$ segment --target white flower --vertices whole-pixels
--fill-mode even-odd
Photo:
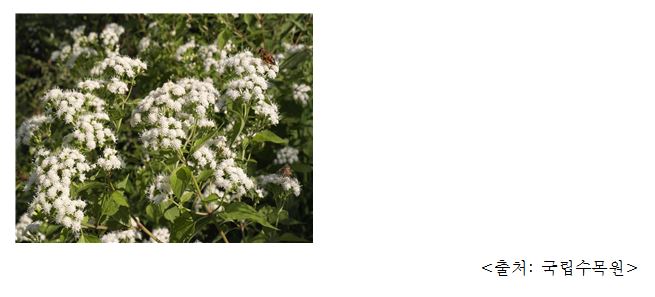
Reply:
[[[31,217],[26,213],[20,217],[19,221],[15,227],[15,242],[40,242],[45,240],[45,235],[39,232],[40,221],[33,221]]]
[[[115,77],[111,79],[111,81],[107,84],[107,88],[111,93],[118,94],[124,94],[128,92],[128,88],[127,84]]]
[[[229,158],[220,162],[216,167],[214,171],[214,180],[212,180],[204,190],[205,195],[215,194],[224,201],[228,202],[243,197],[249,190],[253,190],[255,186],[253,180],[249,177],[246,174],[242,168],[238,167],[233,158]]]
[[[107,53],[118,52],[117,43],[118,45],[120,35],[124,33],[124,28],[116,23],[111,23],[106,25],[102,32],[101,31],[100,37]]]
[[[160,228],[157,228],[152,230],[152,234],[163,243],[168,243],[170,239],[170,233],[168,229],[164,227]],[[153,240],[151,237],[150,242],[154,243],[158,241]]]
[[[277,151],[276,155],[276,159],[274,160],[274,164],[282,165],[283,164],[292,164],[296,162],[298,162],[299,158],[298,159],[299,150],[292,147],[287,146]]]
[[[294,83],[293,85],[292,83],[293,93],[293,99],[303,105],[306,105],[309,99],[309,95],[308,92],[311,91],[311,87],[307,85],[303,84],[298,84]]]
[[[151,202],[156,203],[160,203],[168,199],[173,193],[170,184],[169,178],[166,176],[161,174],[156,176],[153,182],[148,189],[148,198]]]
[[[78,83],[78,88],[79,88],[83,90],[92,91],[101,88],[103,84],[103,82],[99,80],[93,80],[89,79]]]
[[[116,150],[111,148],[105,148],[103,152],[103,156],[98,159],[97,161],[97,165],[103,169],[107,171],[108,171],[121,168],[122,164],[122,161],[118,155]]]
[[[270,174],[266,175],[258,176],[257,181],[260,186],[264,186],[270,184],[274,184],[278,185],[285,191],[290,191],[296,196],[300,196],[300,184],[296,178],[284,176],[279,174]]]
[[[136,240],[141,238],[141,234],[137,231],[133,229],[121,231],[116,231],[107,233],[100,238],[103,243],[134,243]]]
[[[268,119],[271,123],[271,124],[275,125],[279,123],[279,117],[278,108],[275,104],[271,104],[261,100],[262,101],[258,101],[254,108],[255,114],[261,115]]]
[[[31,140],[34,135],[34,132],[40,128],[43,124],[52,122],[52,119],[50,117],[43,115],[35,115],[28,119],[23,122],[19,128],[16,133],[16,145],[22,144],[29,145]]]
[[[107,70],[112,70],[108,71],[118,76],[126,75],[128,77],[133,78],[147,69],[147,65],[139,59],[133,59],[129,57],[125,56],[121,56],[117,54],[111,54],[102,61],[97,63],[90,71],[91,75],[99,76]]]
[[[141,133],[141,139],[145,147],[154,150],[173,148],[180,148],[185,140],[188,130],[195,125],[199,127],[212,127],[216,124],[209,118],[211,113],[222,108],[224,104],[219,98],[219,93],[214,87],[210,80],[202,81],[194,79],[186,78],[175,82],[167,82],[161,87],[151,92],[141,101],[133,112],[131,122],[133,126],[140,125],[146,130]]]
[[[181,61],[183,60],[184,56],[184,55],[188,50],[193,48],[196,47],[195,41],[193,39],[179,47],[176,52],[175,57],[176,55],[176,60]]]
[[[85,180],[84,173],[91,169],[85,158],[78,150],[66,147],[57,152],[51,153],[45,150],[40,150],[35,161],[36,168],[32,173],[26,185],[25,191],[34,186],[36,194],[28,209],[28,213],[32,213],[36,211],[43,211],[46,215],[57,223],[71,229],[77,234],[81,229],[81,223],[83,216],[83,210],[86,205],[84,201],[71,198],[70,193],[70,186],[73,179],[80,181]]]

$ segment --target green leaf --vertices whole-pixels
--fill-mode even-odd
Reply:
[[[219,200],[219,197],[215,194],[209,194],[211,195],[202,198],[202,201],[206,203],[217,201]]]
[[[194,233],[194,222],[192,216],[188,213],[184,213],[178,217],[173,224],[172,228],[171,239],[175,242],[182,242],[190,238]]]
[[[145,209],[146,215],[151,221],[154,221],[155,219],[155,211],[153,206],[151,205],[153,204],[148,204]]]
[[[119,189],[126,190],[128,186],[129,178],[129,173],[122,181],[116,184],[116,188]]]
[[[206,169],[206,170],[201,171],[196,180],[197,180],[198,183],[201,184],[210,177],[214,174],[214,171],[210,169]]]
[[[288,140],[280,138],[280,137],[271,131],[269,130],[265,130],[261,132],[260,132],[253,137],[253,141],[260,142],[271,142],[279,144],[287,144]]]
[[[300,163],[295,163],[291,165],[291,168],[294,170],[292,171],[303,173],[307,173],[312,171],[312,166]]]
[[[111,199],[115,202],[120,206],[130,207],[129,206],[129,205],[126,198],[125,199],[124,195],[122,191],[114,191],[111,195]]]
[[[105,201],[102,203],[102,214],[108,217],[110,217],[115,214],[118,210],[120,206],[119,205],[115,200],[110,197],[107,198],[103,200]]]
[[[194,142],[194,144],[191,149],[190,152],[190,154],[192,154],[196,151],[216,134],[216,132],[211,132],[213,133],[208,133]]]
[[[179,209],[176,207],[171,207],[171,208],[165,211],[164,214],[164,218],[170,221],[170,222],[174,222],[177,217],[179,217],[180,213]]]
[[[241,202],[234,202],[227,205],[224,211],[219,215],[225,220],[233,221],[240,220],[246,220],[258,223],[264,226],[277,230],[277,228],[272,225],[266,220],[265,216],[259,213],[251,206]]]
[[[95,181],[89,181],[81,184],[74,188],[72,195],[74,197],[78,195],[80,193],[87,190],[97,188],[104,188],[106,187],[105,183],[103,183]]]
[[[78,242],[79,243],[99,243],[101,242],[98,238],[97,236],[89,234],[82,234],[79,239]]]
[[[184,192],[184,193],[180,199],[180,203],[183,203],[191,199],[192,198],[194,193],[192,192]]]
[[[230,37],[230,32],[227,30],[223,30],[218,36],[218,48],[221,49],[223,48],[229,39]]]
[[[171,174],[170,179],[171,186],[172,190],[176,197],[181,198],[182,195],[188,184],[191,179],[192,174],[190,170],[186,166],[182,166],[177,169]]]

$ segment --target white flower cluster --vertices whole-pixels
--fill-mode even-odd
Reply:
[[[69,33],[73,41],[73,45],[63,44],[59,50],[52,52],[50,60],[53,61],[66,61],[66,65],[70,68],[72,68],[79,57],[83,55],[89,57],[97,55],[97,51],[91,46],[97,43],[97,33],[93,32],[89,33],[86,37],[84,34],[85,26],[79,26]]]
[[[311,91],[311,87],[305,84],[298,84],[294,83],[292,84],[293,92],[293,99],[299,103],[303,104],[301,105],[306,105],[309,99],[309,94],[307,93]]]
[[[105,148],[103,152],[103,156],[99,158],[98,157],[97,164],[98,166],[107,171],[108,171],[121,168],[122,164],[122,161],[118,155],[116,150],[111,148]]]
[[[219,50],[217,41],[212,44],[199,47],[198,52],[198,56],[203,60],[204,70],[207,72],[211,71],[212,68],[216,68],[218,73],[224,73],[226,65],[227,64],[219,62],[225,60],[229,54],[233,53],[236,48],[230,39],[228,40],[224,46]]]
[[[258,101],[253,107],[256,114],[264,116],[267,119],[274,125],[279,122],[279,115],[278,108],[275,103],[271,102],[266,99],[265,92],[268,88],[268,84],[267,79],[274,79],[277,75],[279,69],[277,65],[271,65],[266,63],[260,58],[254,57],[252,53],[248,51],[244,51],[220,61],[220,64],[225,64],[227,68],[234,70],[238,77],[228,82],[227,85],[226,96],[232,100],[240,100],[248,101],[254,98]]]
[[[190,162],[189,166],[190,165],[198,168],[202,168],[207,167],[211,169],[216,169],[217,165],[216,157],[216,153],[217,153],[224,158],[233,158],[237,155],[229,149],[227,142],[227,138],[223,136],[219,136],[211,140],[209,140],[198,149],[192,154],[192,158],[195,160],[195,164]]]
[[[276,153],[276,159],[274,160],[274,164],[282,165],[283,164],[292,164],[299,161],[299,156],[298,158],[299,151],[298,149],[291,147],[288,146],[278,150]]]
[[[141,101],[133,112],[131,122],[133,126],[143,123],[146,129],[141,135],[144,146],[155,150],[164,148],[180,148],[189,128],[195,125],[199,127],[214,127],[215,123],[207,117],[214,112],[218,112],[224,104],[219,98],[219,94],[209,79],[204,81],[200,81],[195,79],[185,78],[174,83],[168,82],[161,87],[152,91]]]
[[[77,86],[80,89],[88,91],[93,91],[102,87],[103,87],[104,82],[100,80],[96,80],[88,79],[87,80],[79,82]]]
[[[41,223],[40,221],[33,221],[31,217],[26,213],[21,216],[15,228],[16,242],[40,242],[46,239],[45,235],[39,232],[39,228]]]
[[[128,85],[124,82],[115,77],[113,77],[109,83],[107,85],[107,90],[112,93],[115,94],[124,94],[128,92]]]
[[[188,50],[196,47],[195,39],[194,41],[193,39],[179,47],[176,51],[176,52],[175,56],[177,61],[181,61],[184,59],[184,55]]]
[[[246,194],[248,190],[254,189],[255,185],[252,179],[247,176],[243,169],[238,166],[232,157],[219,162],[214,171],[214,178],[205,189],[204,195],[215,194],[224,201],[231,201],[235,199],[239,199]]]
[[[311,49],[312,47],[311,46],[307,46],[304,44],[291,44],[283,41],[282,45],[284,49],[284,52],[276,55],[276,59],[279,61],[283,60],[286,57],[297,52],[307,49]]]
[[[41,115],[36,115],[31,117],[24,121],[18,129],[16,135],[16,144],[18,145],[22,144],[29,145],[31,140],[34,135],[34,132],[38,130],[43,124],[51,122],[53,120],[49,116]]]
[[[116,139],[113,133],[109,128],[105,128],[104,123],[109,121],[109,117],[104,111],[104,107],[105,101],[91,94],[84,94],[74,91],[62,91],[59,89],[52,89],[43,97],[43,101],[52,105],[55,116],[74,126],[74,131],[66,138],[73,138],[83,144],[89,149],[94,149],[98,146],[104,146],[106,142],[115,142]]]
[[[170,184],[169,178],[166,176],[161,174],[156,176],[153,182],[148,189],[148,198],[151,202],[156,203],[160,203],[168,199],[173,193]]]
[[[116,54],[111,54],[102,61],[97,63],[90,71],[91,75],[95,76],[99,76],[105,72],[105,70],[110,69],[110,73],[113,73],[114,75],[121,76],[125,75],[130,78],[133,78],[145,70],[147,70],[147,64],[138,59],[133,59],[127,56],[123,56]]]
[[[139,232],[133,229],[130,229],[122,231],[115,231],[107,233],[100,238],[103,243],[135,243],[137,239],[140,239],[141,235]]]
[[[115,23],[111,23],[106,25],[102,32],[101,31],[100,37],[105,48],[106,53],[108,54],[113,52],[116,53],[119,51],[119,47],[117,45],[119,41],[119,38],[125,31],[123,27]]]
[[[296,178],[284,176],[276,173],[277,174],[271,174],[259,176],[257,179],[259,185],[264,186],[270,184],[275,184],[280,186],[285,191],[292,191],[295,196],[300,196],[300,184]]]
[[[160,228],[153,229],[152,234],[163,243],[168,243],[170,239],[170,233],[168,229],[164,227]],[[152,243],[158,242],[151,238],[150,241]]]
[[[85,173],[91,169],[84,157],[78,150],[65,147],[58,152],[54,153],[42,149],[37,152],[37,158],[35,162],[36,168],[30,177],[26,185],[25,190],[27,190],[34,185],[36,185],[36,194],[28,210],[28,214],[37,211],[42,211],[49,216],[54,218],[55,222],[73,230],[76,233],[81,230],[81,223],[84,216],[83,210],[86,204],[83,200],[70,198],[70,187],[73,180],[76,179],[82,182],[86,179]]]
[[[255,114],[263,116],[269,120],[271,124],[275,125],[279,123],[279,117],[278,106],[273,103],[269,103],[263,100],[259,100],[261,101],[258,101],[254,108]]]

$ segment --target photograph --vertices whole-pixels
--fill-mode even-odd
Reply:
[[[313,14],[234,13],[210,14],[18,14],[15,19],[15,243],[313,243]]]

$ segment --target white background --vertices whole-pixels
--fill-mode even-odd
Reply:
[[[31,1],[5,2],[2,17],[3,38],[2,113],[3,164],[1,220],[0,284],[5,296],[63,293],[78,295],[154,294],[292,296],[655,296],[652,282],[655,278],[653,198],[655,194],[655,7],[648,1],[401,1],[396,3],[315,1],[184,1],[173,4],[147,4],[143,1],[65,1],[70,4]],[[14,245],[14,72],[15,12],[70,12],[314,12],[314,85],[315,133],[314,244],[190,245]],[[550,278],[538,270],[543,260],[568,260],[623,260],[640,268],[621,278],[598,275]],[[525,277],[498,278],[479,267],[501,259],[533,262],[535,272]]]

